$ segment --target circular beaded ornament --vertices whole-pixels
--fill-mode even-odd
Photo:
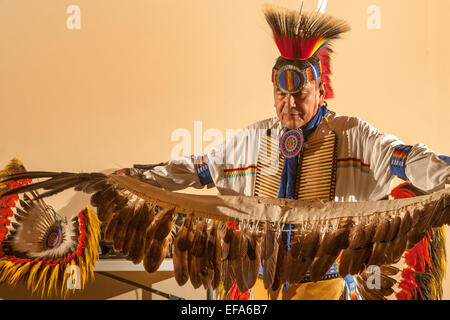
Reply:
[[[53,227],[49,229],[44,239],[44,249],[48,250],[49,249],[53,249],[58,247],[61,245],[63,237],[62,230],[59,226],[53,226]]]
[[[285,158],[289,158],[297,156],[301,151],[303,146],[303,134],[301,130],[289,130],[283,134],[280,145],[281,151]]]
[[[298,67],[291,65],[286,65],[276,72],[276,83],[278,87],[281,90],[286,93],[296,93],[300,91],[303,86],[305,82],[304,76],[302,72]]]

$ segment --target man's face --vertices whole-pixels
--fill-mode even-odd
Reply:
[[[325,84],[319,79],[312,82],[306,83],[300,92],[293,94],[287,94],[283,92],[274,84],[274,98],[277,115],[281,122],[289,129],[297,129],[307,124],[316,114],[318,109],[324,102],[325,91],[326,89]]]

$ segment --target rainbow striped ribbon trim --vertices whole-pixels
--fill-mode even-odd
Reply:
[[[406,171],[405,173],[406,166],[406,162],[408,155],[412,148],[412,146],[408,145],[400,145],[396,146],[391,157],[390,162],[390,169],[392,174],[395,175],[404,180],[408,180],[406,176]]]
[[[246,167],[240,168],[224,169],[224,176],[225,178],[229,178],[245,176],[250,175],[250,174],[254,175],[256,174],[257,166],[253,165],[251,165]]]
[[[349,168],[351,167],[360,170],[361,172],[368,173],[370,172],[370,164],[362,163],[361,159],[353,158],[343,158],[341,159],[337,159],[337,168]]]

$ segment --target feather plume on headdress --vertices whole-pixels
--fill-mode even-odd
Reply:
[[[308,13],[304,13],[302,11],[295,11],[287,9],[265,5],[263,11],[266,19],[273,32],[275,42],[283,58],[289,60],[307,60],[314,56],[321,60],[321,73],[322,79],[327,86],[327,93],[325,98],[332,98],[334,94],[330,82],[330,77],[331,72],[330,65],[331,43],[334,39],[339,39],[341,34],[350,30],[349,25],[343,20],[332,17],[318,12]]]

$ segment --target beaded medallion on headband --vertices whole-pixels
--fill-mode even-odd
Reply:
[[[330,46],[331,41],[339,38],[342,33],[351,30],[346,22],[318,12],[308,13],[304,13],[297,11],[266,6],[264,12],[267,21],[273,32],[275,42],[281,54],[272,70],[272,82],[283,92],[292,94],[301,91],[304,85],[321,77],[327,88],[325,98],[333,98],[333,91],[330,82],[329,75],[331,74],[330,67],[330,53],[332,53]]]

